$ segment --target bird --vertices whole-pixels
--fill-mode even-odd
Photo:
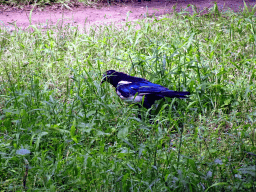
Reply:
[[[173,98],[188,98],[188,95],[190,95],[190,92],[181,92],[170,90],[167,88],[158,84],[153,83],[143,78],[136,77],[128,75],[122,72],[120,72],[113,70],[109,70],[104,73],[103,72],[103,77],[101,83],[102,84],[105,82],[111,83],[113,87],[115,87],[117,95],[123,100],[127,102],[137,103],[142,103],[142,106],[146,108],[146,109],[150,109],[155,102],[157,100],[158,100],[162,99],[166,97]]]

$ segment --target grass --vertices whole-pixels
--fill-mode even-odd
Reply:
[[[5,6],[12,6],[16,8],[24,8],[24,6],[27,6],[32,5],[33,7],[37,7],[40,9],[47,7],[45,6],[54,5],[58,5],[62,8],[68,9],[71,10],[72,8],[73,7],[78,5],[81,4],[88,6],[93,6],[97,5],[97,4],[102,1],[94,0],[24,0],[0,0],[0,5]]]
[[[143,21],[129,22],[122,26],[109,25],[92,27],[87,33],[80,33],[77,28],[69,26],[42,30],[31,25],[28,31],[17,30],[10,33],[1,27],[0,95],[0,185],[1,191],[79,191],[230,191],[256,191],[256,137],[255,133],[256,123],[256,59],[255,55],[256,31],[254,9],[248,8],[238,13],[230,11],[220,12],[215,3],[208,14],[200,16],[196,13],[190,15],[186,11],[159,18],[148,18]],[[148,111],[143,109],[144,119],[140,120],[136,116],[138,108],[124,103],[117,97],[113,88],[109,84],[100,85],[102,73],[109,69],[114,69],[145,78],[174,90],[187,90],[192,93],[188,100],[168,99],[154,118],[154,125],[149,124],[147,119]]]

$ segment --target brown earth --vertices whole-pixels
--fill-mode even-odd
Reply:
[[[47,28],[52,25],[63,23],[79,27],[79,29],[87,28],[95,24],[98,25],[112,23],[120,23],[127,20],[127,14],[129,14],[128,21],[133,21],[154,15],[157,16],[173,12],[173,8],[177,3],[176,10],[179,11],[186,8],[188,4],[192,4],[201,10],[206,10],[214,5],[214,1],[210,0],[153,0],[149,1],[144,1],[140,3],[136,2],[123,4],[122,3],[109,5],[101,5],[101,7],[93,8],[89,8],[79,4],[68,9],[60,6],[48,6],[42,11],[37,8],[32,11],[31,24],[40,27]],[[22,29],[26,28],[30,25],[29,17],[32,6],[29,6],[22,9],[13,8],[13,7],[0,6],[0,25],[7,27],[7,30],[11,31],[15,29],[14,25]],[[241,10],[244,6],[243,0],[216,0],[218,6],[220,10],[226,10],[229,8],[235,11]],[[246,0],[247,5],[255,6],[256,0]],[[192,12],[192,8],[190,7],[186,10]]]

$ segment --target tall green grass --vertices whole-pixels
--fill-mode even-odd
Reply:
[[[31,191],[159,191],[255,191],[256,185],[256,138],[255,134],[256,124],[256,59],[255,54],[256,32],[254,9],[246,9],[236,14],[231,11],[221,12],[215,4],[205,16],[195,12],[192,16],[185,11],[171,15],[131,22],[118,26],[113,25],[92,27],[87,33],[82,33],[76,28],[69,26],[61,28],[54,28],[44,31],[34,26],[25,31],[17,29],[11,33],[2,28],[0,42],[1,46],[0,77],[0,187],[2,191],[20,191],[24,189]],[[102,73],[110,68],[144,78],[174,90],[186,90],[191,92],[190,98],[185,100],[167,99],[153,119],[154,124],[149,124],[147,110],[141,109],[145,117],[141,120],[137,118],[138,108],[124,103],[117,97],[113,88],[107,84],[100,85]]]

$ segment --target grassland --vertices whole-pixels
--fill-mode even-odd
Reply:
[[[129,22],[122,26],[109,25],[92,27],[87,33],[82,33],[76,28],[69,26],[44,30],[31,26],[27,31],[17,30],[10,33],[2,27],[0,33],[0,128],[0,191],[46,191],[245,191],[256,191],[256,72],[256,30],[254,9],[245,8],[242,12],[236,13],[230,11],[220,12],[215,4],[206,15],[189,14],[185,11],[157,18],[147,18],[143,21]],[[102,73],[109,69],[114,69],[145,78],[174,90],[187,90],[191,92],[190,98],[185,100],[171,99],[167,100],[153,120],[154,124],[148,123],[148,111],[122,102],[116,95],[114,89],[108,84],[100,85]],[[138,109],[145,115],[142,120],[137,118]]]

